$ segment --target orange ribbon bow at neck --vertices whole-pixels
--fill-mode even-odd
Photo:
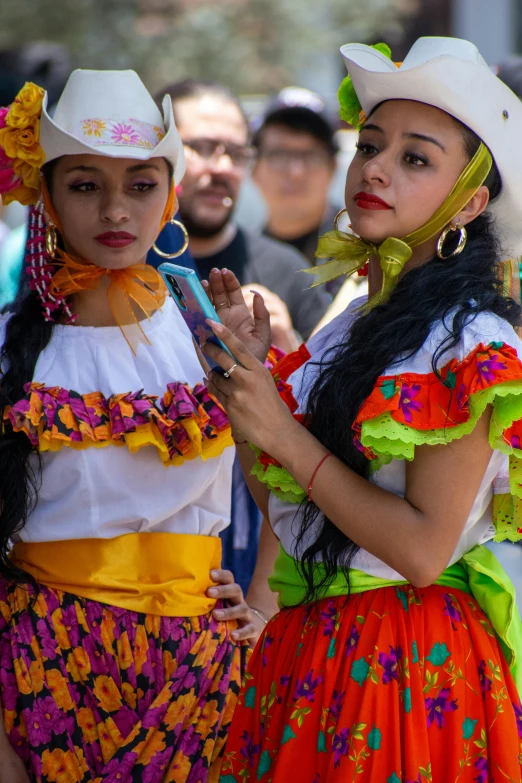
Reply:
[[[83,290],[96,290],[102,277],[108,276],[110,280],[107,295],[110,307],[116,322],[134,354],[141,343],[151,344],[141,325],[139,316],[143,314],[147,319],[164,304],[167,291],[162,278],[155,268],[147,264],[137,264],[121,269],[113,270],[100,267],[79,257],[74,257],[57,247],[54,262],[59,268],[52,278],[50,289],[52,294],[66,297]],[[45,182],[42,187],[42,194],[45,210],[56,227],[62,232],[60,222],[52,204]],[[172,217],[176,198],[175,189],[171,187],[168,200],[161,220],[160,231]]]

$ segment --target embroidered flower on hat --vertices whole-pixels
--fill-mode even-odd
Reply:
[[[101,119],[86,119],[83,124],[83,131],[85,135],[89,137],[94,136],[100,138],[103,136],[103,133],[106,129],[106,123]]]
[[[118,123],[111,128],[111,140],[115,142],[130,144],[139,144],[140,140],[140,136],[133,128],[130,124]]]
[[[67,133],[93,148],[101,146],[105,147],[110,146],[136,147],[148,149],[154,149],[165,136],[164,127],[133,118],[95,117],[97,116],[74,121],[66,127]]]
[[[157,126],[153,126],[153,131],[156,133],[158,142],[160,142],[165,136],[165,130],[162,128]]]

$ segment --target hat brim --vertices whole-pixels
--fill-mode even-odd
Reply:
[[[168,160],[173,168],[174,181],[177,186],[182,179],[185,172],[185,162],[183,146],[175,125],[173,113],[172,102],[169,96],[164,97],[162,104],[165,135],[155,147],[151,148],[132,146],[124,144],[100,144],[93,146],[83,142],[71,133],[57,125],[47,111],[47,94],[43,101],[40,125],[40,141],[45,151],[46,163],[65,155],[84,154],[92,154],[115,158],[133,158],[137,160],[147,160],[157,157],[162,157]]]
[[[502,180],[502,191],[488,208],[495,219],[505,255],[519,256],[522,252],[522,155],[520,149],[520,129],[522,125],[522,103],[515,94],[481,63],[445,55],[441,55],[416,66],[402,69],[376,50],[363,45],[349,44],[341,48],[341,52],[363,110],[367,116],[381,103],[390,100],[409,100],[434,106],[454,117],[472,130],[490,148]]]

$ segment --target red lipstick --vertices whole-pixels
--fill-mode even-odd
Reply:
[[[105,246],[112,248],[123,248],[133,243],[136,239],[135,235],[125,232],[114,232],[110,231],[99,235],[95,237],[96,241]]]
[[[355,195],[354,200],[357,205],[361,208],[371,210],[388,210],[393,208],[383,200],[374,194],[364,192],[360,192]]]

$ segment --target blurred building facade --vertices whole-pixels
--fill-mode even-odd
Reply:
[[[402,61],[416,38],[423,36],[454,36],[467,39],[475,43],[488,63],[493,66],[514,54],[522,54],[522,0],[417,0],[408,3],[409,12],[402,15],[400,25],[371,36],[370,41],[383,40],[390,44],[395,60]],[[338,84],[345,74],[344,67],[336,49],[326,54],[323,50],[314,51],[312,46],[309,53],[307,64],[301,74],[301,84],[321,94],[332,108],[336,109],[336,93]],[[324,17],[321,23],[325,24]]]
[[[405,35],[398,49],[403,57],[415,39],[422,35],[452,35],[473,41],[478,47],[487,62],[493,65],[522,50],[522,3],[518,0],[420,0],[418,12],[405,23]]]
[[[454,0],[452,11],[452,31],[454,35],[461,37],[468,37],[476,43],[486,60],[492,64],[500,61],[519,50],[522,43],[522,8],[519,0],[459,0]]]

